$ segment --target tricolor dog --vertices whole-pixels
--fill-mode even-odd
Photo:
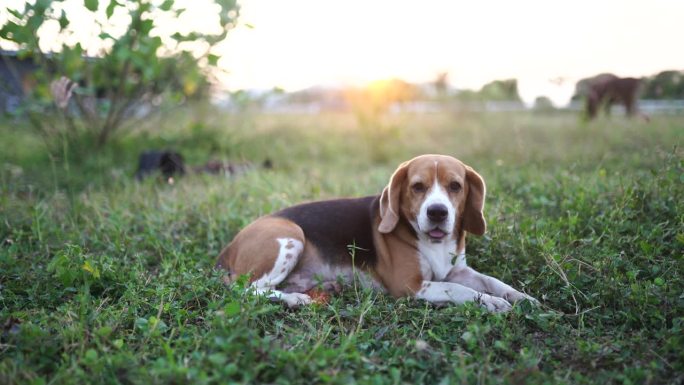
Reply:
[[[305,293],[317,288],[335,291],[358,276],[363,284],[383,290],[396,297],[409,296],[435,303],[476,301],[491,311],[508,311],[512,302],[526,299],[536,302],[533,298],[492,277],[479,273],[467,266],[465,248],[466,232],[481,236],[487,227],[484,217],[485,184],[481,176],[471,168],[453,157],[441,155],[423,155],[402,163],[393,174],[381,195],[350,199],[340,199],[305,203],[259,218],[239,232],[218,257],[217,267],[227,270],[226,283],[240,275],[249,274],[252,287],[256,292],[284,302],[290,306],[309,304],[313,299]]]

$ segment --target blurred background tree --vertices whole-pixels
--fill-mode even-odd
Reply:
[[[555,110],[555,108],[550,98],[545,96],[538,96],[535,100],[533,106],[533,110],[536,112],[550,112]]]
[[[663,71],[653,76],[647,77],[643,79],[643,86],[642,97],[645,99],[666,99],[673,100],[684,99],[684,71],[670,70],[666,71]]]
[[[479,93],[484,100],[497,101],[511,101],[520,102],[522,101],[519,95],[517,81],[516,79],[507,79],[505,80],[496,80],[486,84],[482,88]]]
[[[36,68],[27,79],[22,79],[24,95],[18,113],[26,115],[33,126],[41,132],[52,151],[76,140],[83,140],[98,147],[105,145],[115,132],[127,125],[133,125],[137,118],[144,118],[164,107],[207,96],[220,57],[216,53],[216,49],[236,23],[239,9],[235,0],[209,0],[208,15],[198,27],[204,31],[192,30],[181,20],[187,9],[179,7],[175,0],[160,0],[108,1],[86,0],[81,3],[55,0],[37,0],[32,3],[26,2],[17,8],[5,7],[5,21],[0,30],[0,42],[5,49],[12,49],[19,60],[30,61]],[[78,31],[71,27],[72,21],[85,16],[92,18],[96,32],[83,39],[84,31]],[[69,78],[70,84],[61,84],[63,94],[73,90],[70,102],[61,109],[54,104],[61,97],[55,91],[55,81],[63,77]]]
[[[517,79],[506,79],[504,80],[495,80],[484,85],[479,91],[467,90],[461,90],[455,95],[456,100],[467,102],[500,101],[498,102],[512,102],[523,103],[518,91],[518,84]]]

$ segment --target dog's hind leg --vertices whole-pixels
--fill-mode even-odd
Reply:
[[[261,277],[252,282],[251,286],[257,294],[266,295],[270,298],[285,302],[290,307],[309,304],[313,301],[308,295],[301,293],[285,293],[276,289],[277,285],[284,281],[297,264],[303,250],[303,242],[297,239],[284,237],[276,239],[280,245],[279,251],[274,263],[273,268]]]
[[[277,290],[278,286],[284,281],[297,265],[304,251],[305,237],[302,229],[294,223],[284,218],[270,217],[262,217],[240,231],[233,240],[221,253],[218,258],[217,267],[228,270],[233,278],[245,274],[250,276],[251,289],[257,294],[262,295],[285,302],[289,306],[294,306],[311,303],[311,298],[304,294]]]

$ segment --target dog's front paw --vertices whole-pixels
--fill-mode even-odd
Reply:
[[[512,305],[508,301],[502,298],[496,297],[486,294],[482,294],[479,298],[479,302],[481,306],[485,307],[488,311],[497,313],[502,312],[506,312],[512,309]]]
[[[507,293],[502,296],[507,300],[512,303],[515,303],[523,300],[527,300],[531,302],[532,304],[536,305],[540,305],[540,302],[535,298],[524,293],[517,291],[511,291]]]

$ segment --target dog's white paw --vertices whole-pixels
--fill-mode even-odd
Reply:
[[[540,301],[533,297],[526,294],[524,294],[526,299],[532,303],[532,304],[536,306],[540,306],[541,305]]]
[[[300,293],[289,293],[287,294],[283,294],[280,299],[287,304],[288,307],[292,308],[310,304],[313,302],[311,297],[309,295]]]
[[[531,303],[535,305],[539,305],[540,303],[537,299],[524,293],[517,291],[512,291],[507,293],[502,297],[512,303],[515,303],[523,300],[527,300],[531,302]]]
[[[486,294],[482,294],[479,299],[479,303],[489,311],[498,313],[499,312],[506,312],[512,310],[512,305],[508,301],[502,298],[496,297]]]

